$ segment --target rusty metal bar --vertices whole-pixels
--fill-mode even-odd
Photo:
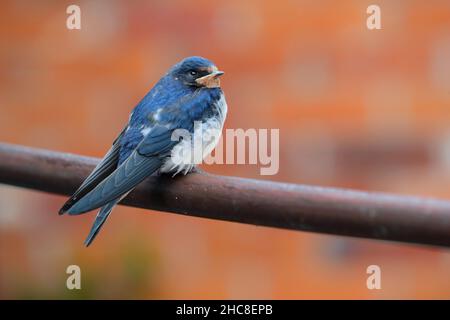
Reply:
[[[141,184],[122,202],[125,205],[171,212],[193,216],[288,229],[367,238],[388,240],[450,247],[450,201],[427,199],[412,197],[292,184],[220,176],[203,173],[194,173],[183,177],[173,178],[167,177],[150,177]],[[0,143],[0,182],[21,187],[34,189],[57,194],[68,195],[74,191],[93,168],[98,159],[75,155]]]

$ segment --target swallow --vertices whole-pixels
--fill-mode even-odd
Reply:
[[[180,130],[193,136],[198,133],[206,137],[206,131],[213,129],[221,133],[227,112],[227,105],[224,94],[220,86],[220,77],[225,73],[219,70],[214,63],[204,58],[195,56],[186,58],[172,67],[167,72],[132,110],[127,125],[113,142],[112,146],[100,162],[75,192],[60,209],[59,214],[79,215],[100,208],[84,245],[89,246],[97,235],[113,209],[130,192],[147,177],[166,173],[174,175],[181,173],[185,175],[194,170],[196,164],[191,161],[175,161],[175,155],[190,154],[187,149],[192,148],[193,139],[174,138],[174,133]],[[214,148],[218,141],[218,135],[210,135],[202,144],[202,158],[206,157]],[[200,127],[194,124],[201,123]]]

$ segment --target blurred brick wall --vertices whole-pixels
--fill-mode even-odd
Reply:
[[[129,112],[169,66],[187,55],[201,55],[212,59],[227,73],[222,82],[230,106],[226,128],[280,128],[280,171],[278,175],[261,177],[257,166],[213,166],[204,169],[221,174],[448,198],[450,193],[450,1],[376,1],[382,11],[382,30],[370,31],[366,28],[366,8],[372,1],[156,1],[92,1],[2,1],[0,15],[0,141],[96,156],[102,155],[125,123]],[[0,298],[22,297],[242,298],[450,298],[450,254],[442,250],[261,228],[119,207],[92,247],[86,249],[81,246],[93,219],[92,215],[59,218],[56,213],[65,198],[0,186]],[[81,294],[65,290],[65,269],[70,263],[82,266],[86,286]],[[365,289],[366,266],[377,263],[383,269],[383,289],[374,293]],[[83,29],[70,31],[65,28],[66,6],[73,3],[81,5]]]

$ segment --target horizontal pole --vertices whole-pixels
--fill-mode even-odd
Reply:
[[[173,178],[166,176],[148,178],[123,200],[124,205],[170,212],[193,216],[287,229],[357,237],[450,247],[450,205],[449,201],[331,188],[283,183],[214,175],[201,172]],[[0,143],[0,183],[69,196],[82,182],[99,160],[94,158],[8,144]]]

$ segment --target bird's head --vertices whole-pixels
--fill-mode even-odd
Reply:
[[[195,56],[186,58],[174,66],[170,69],[169,73],[175,80],[180,81],[184,84],[190,86],[197,87],[216,88],[220,87],[220,81],[219,77],[225,73],[223,71],[219,71],[217,67],[210,61],[201,57]]]

